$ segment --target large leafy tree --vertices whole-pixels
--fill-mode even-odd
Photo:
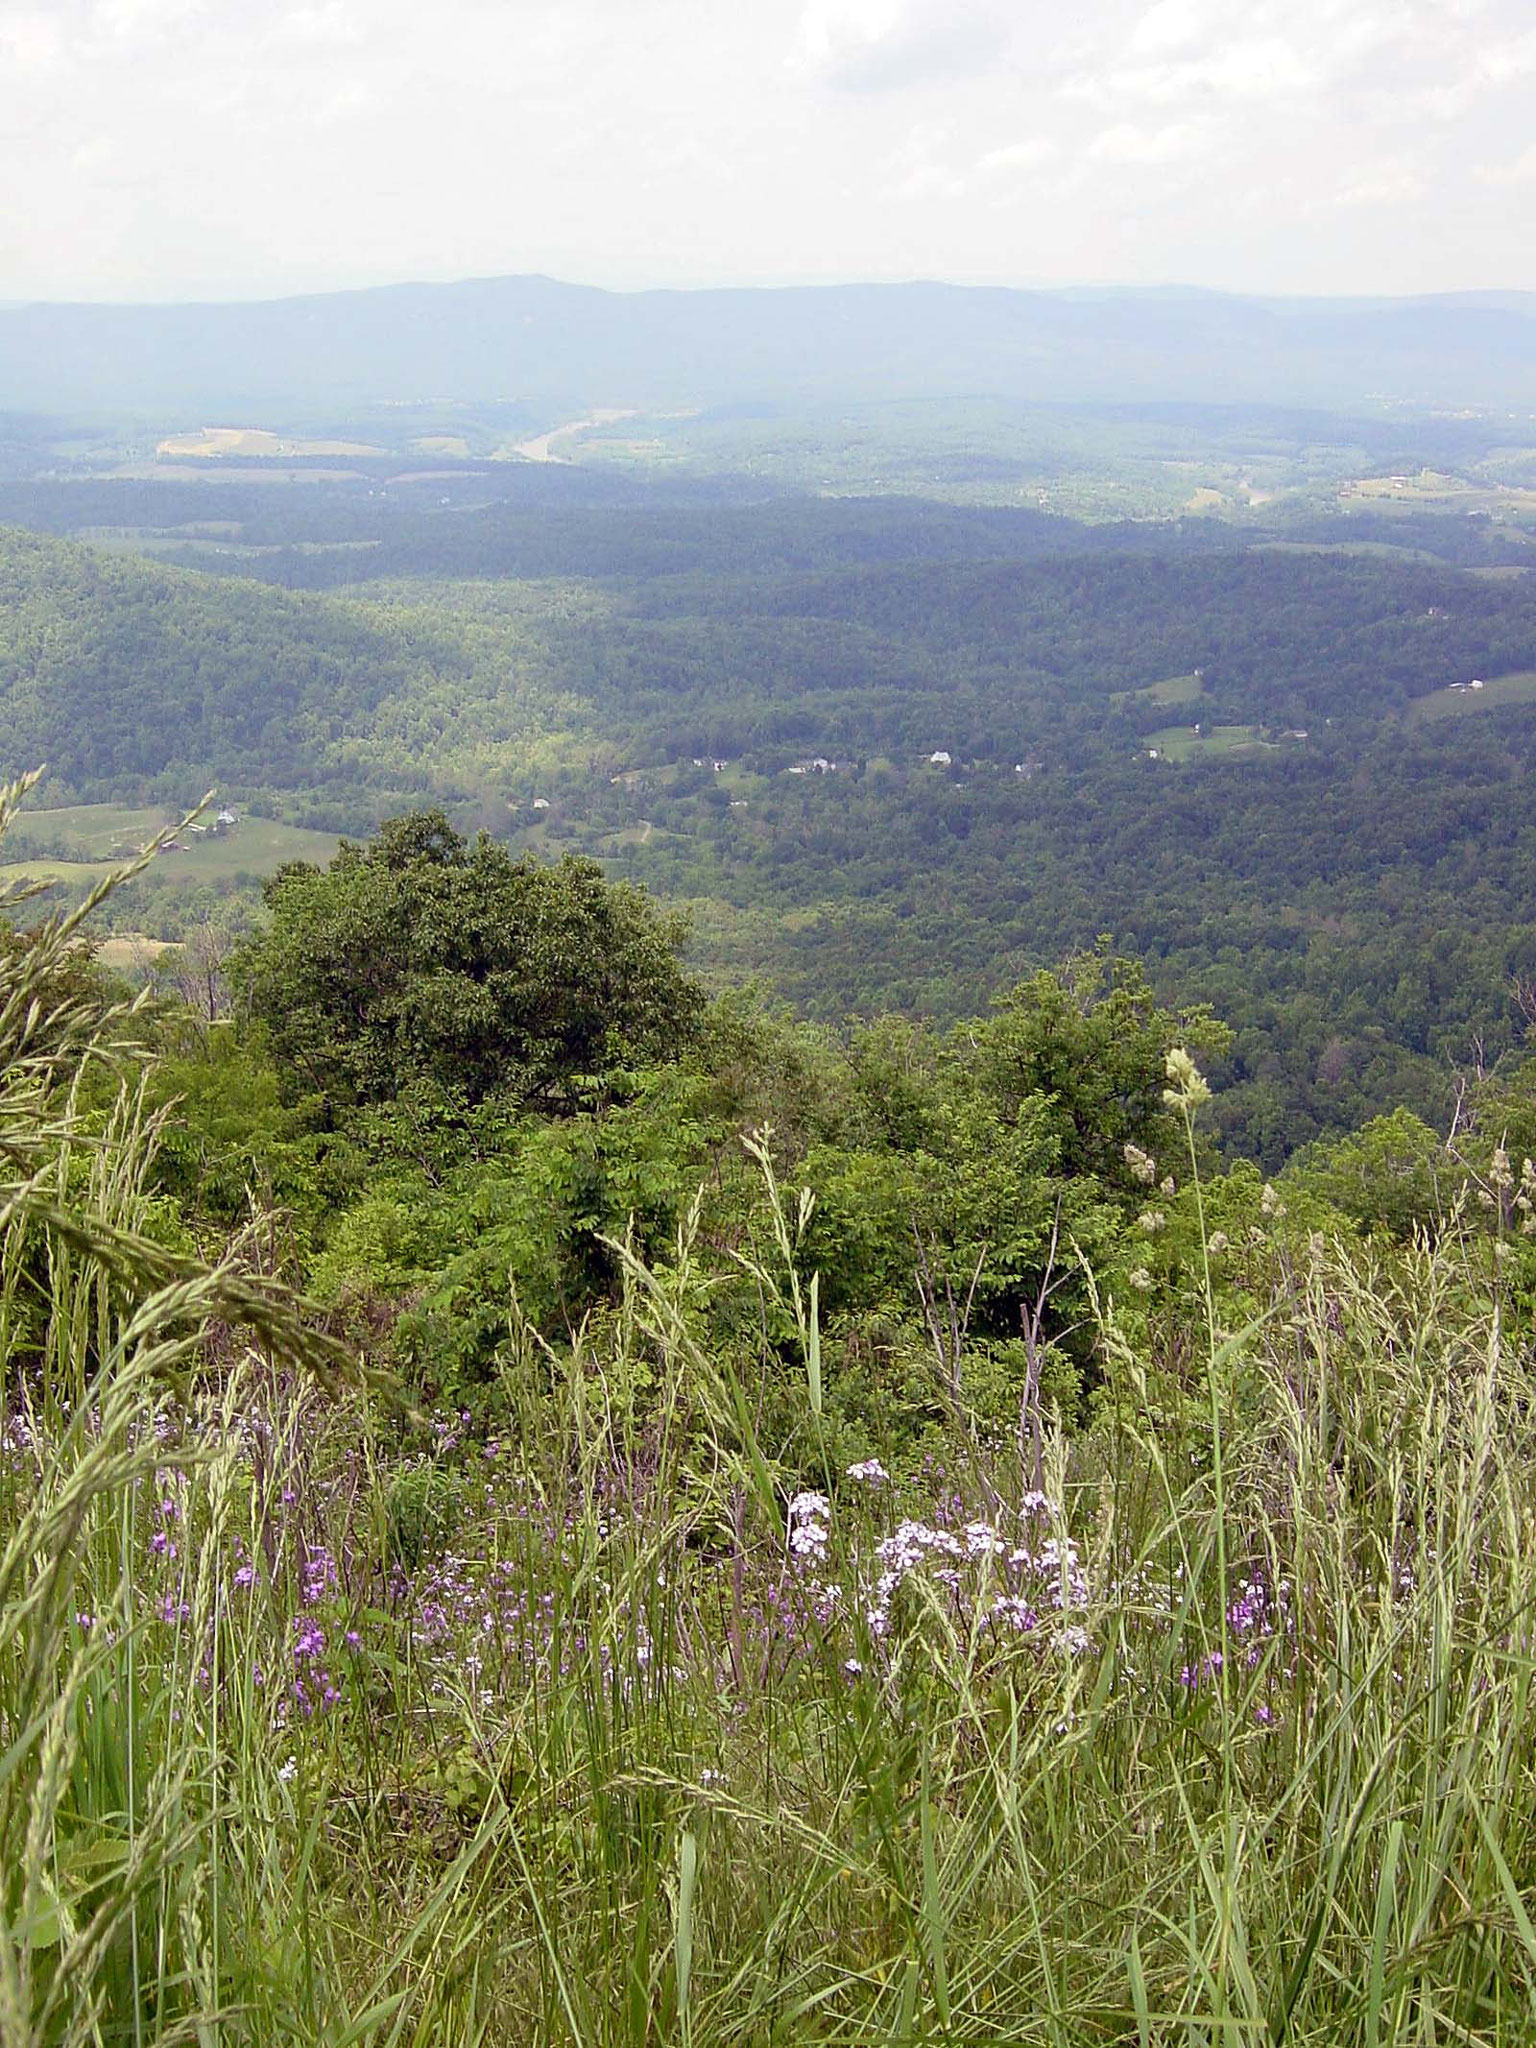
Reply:
[[[1173,1013],[1158,1005],[1139,963],[1101,949],[1076,959],[1059,975],[1041,971],[1003,997],[987,1021],[958,1029],[951,1043],[972,1087],[1009,1122],[1038,1100],[1057,1148],[1057,1171],[1069,1178],[1095,1178],[1111,1191],[1135,1192],[1126,1157],[1127,1144],[1160,1158],[1170,1146],[1182,1151],[1182,1130],[1163,1107],[1167,1051],[1186,1044],[1206,1058],[1226,1051],[1231,1033],[1201,1004]]]
[[[630,885],[609,883],[596,862],[571,857],[553,866],[513,857],[484,836],[469,844],[434,810],[391,821],[366,846],[344,842],[328,869],[290,865],[266,886],[271,920],[232,963],[233,976],[299,1089],[323,1095],[336,1110],[387,1102],[426,1086],[468,1105],[497,1095],[552,1111],[586,1106],[610,1091],[617,1071],[673,1054],[691,1038],[702,1011],[702,993],[679,965],[682,928]]]

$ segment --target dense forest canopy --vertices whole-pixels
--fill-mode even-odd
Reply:
[[[33,530],[0,541],[0,739],[12,763],[49,762],[49,804],[190,805],[209,787],[253,814],[358,835],[425,800],[519,854],[592,859],[689,909],[693,963],[717,982],[755,973],[821,1020],[896,1010],[947,1021],[1109,932],[1169,1003],[1210,1002],[1235,1034],[1218,1070],[1225,1139],[1268,1160],[1403,1103],[1435,1121],[1448,1113],[1462,1072],[1515,1049],[1523,1024],[1510,988],[1532,971],[1536,834],[1525,795],[1536,738],[1536,589],[1520,528],[1434,510],[1083,525],[1045,511],[796,496],[531,465],[502,503],[474,502],[484,480],[371,489],[107,480],[7,486],[23,518],[105,537],[145,533],[199,573]],[[225,901],[160,862],[113,911],[120,924],[171,938]],[[76,812],[22,822],[14,851],[49,857],[64,887]],[[234,841],[217,882],[255,914]]]

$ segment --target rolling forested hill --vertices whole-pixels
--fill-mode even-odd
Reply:
[[[404,707],[451,703],[465,692],[493,700],[501,739],[514,760],[557,722],[561,707],[526,659],[537,629],[477,632],[473,621],[414,607],[407,617],[288,594],[245,581],[215,580],[62,541],[13,532],[0,541],[0,753],[13,767],[47,761],[58,800],[153,799],[191,801],[215,781],[226,794],[326,792],[343,813],[359,782],[390,792],[381,758],[417,764],[395,788],[418,789],[429,771],[411,736],[393,727]]]
[[[666,502],[402,514],[361,554],[338,555],[319,500],[294,509],[307,540],[258,559],[268,583],[197,573],[30,532],[0,540],[0,750],[9,769],[49,762],[48,804],[193,802],[208,787],[273,819],[355,833],[426,798],[536,853],[590,852],[693,911],[696,958],[724,977],[756,972],[811,1016],[890,1009],[963,1016],[1022,972],[1108,937],[1145,959],[1168,1000],[1210,999],[1236,1031],[1219,1098],[1229,1140],[1270,1157],[1401,1101],[1442,1113],[1460,1067],[1515,1043],[1523,1027],[1510,979],[1536,968],[1536,585],[1515,542],[1468,521],[1423,521],[1418,551],[1340,545],[1323,525],[1304,547],[1200,523],[1090,530],[1047,515],[771,498],[704,511]],[[170,934],[186,911],[185,888],[159,869],[119,913]],[[304,580],[354,576],[323,593],[271,587],[281,573]]]

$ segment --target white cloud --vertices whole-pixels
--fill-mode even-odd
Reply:
[[[1158,0],[1138,21],[1126,45],[1133,55],[1159,57],[1184,49],[1201,39],[1207,33],[1208,11],[1202,0]]]
[[[76,145],[70,153],[69,162],[72,170],[85,176],[92,177],[112,168],[119,160],[119,152],[116,144],[110,136],[96,135]]]
[[[312,117],[321,126],[332,126],[355,120],[377,106],[377,94],[367,81],[350,78],[322,95],[314,109]]]
[[[1060,155],[1055,144],[1042,136],[1000,145],[973,157],[955,150],[952,128],[917,125],[889,161],[890,196],[910,200],[956,199],[985,190],[996,198],[1026,174],[1037,170]]]
[[[1536,183],[1536,143],[1531,143],[1515,159],[1499,164],[1490,164],[1477,167],[1474,174],[1479,183],[1494,187],[1511,187]]]
[[[44,72],[60,63],[64,55],[64,41],[57,23],[38,11],[22,11],[6,19],[0,15],[0,65],[12,68],[23,76]]]
[[[908,87],[973,73],[997,59],[1012,40],[1008,20],[994,0],[810,0],[800,19],[802,59],[824,82],[851,90],[876,90]]]
[[[1182,160],[1205,152],[1212,145],[1212,131],[1208,126],[1193,122],[1180,122],[1153,129],[1122,122],[1094,136],[1085,153],[1091,162],[1126,165],[1158,165]]]
[[[920,123],[912,127],[887,159],[885,188],[892,199],[925,199],[957,196],[966,188],[963,173],[950,154],[951,132],[950,126]]]
[[[1003,175],[1018,171],[1033,169],[1052,159],[1057,153],[1055,145],[1043,138],[1037,137],[1029,140],[1002,146],[986,152],[978,160],[975,168],[981,175]]]
[[[107,36],[131,42],[161,39],[182,28],[203,10],[204,0],[97,0],[90,18],[92,28]]]
[[[1417,200],[1425,192],[1425,178],[1414,164],[1402,161],[1384,161],[1366,167],[1331,193],[1324,195],[1322,204],[1345,208],[1389,206]]]
[[[1082,71],[1063,82],[1063,95],[1103,107],[1138,105],[1165,107],[1214,102],[1270,101],[1316,90],[1322,80],[1318,67],[1280,36],[1237,40],[1199,56],[1173,61],[1116,66],[1100,71]]]
[[[1399,69],[1398,75],[1374,83],[1367,91],[1375,119],[1452,123],[1463,118],[1480,105],[1508,93],[1536,74],[1536,35],[1532,34],[1506,38],[1471,39],[1461,48],[1450,42],[1432,52],[1415,48],[1410,66]]]
[[[273,34],[277,40],[302,45],[355,46],[363,42],[365,33],[361,18],[345,0],[318,0],[318,4],[295,7],[284,13],[274,26]]]

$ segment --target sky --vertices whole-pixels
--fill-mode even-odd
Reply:
[[[610,288],[911,278],[1017,285],[1112,283],[1314,294],[1536,287],[1536,0],[883,0],[188,0],[0,0],[0,300],[247,298],[396,281],[537,271]]]

